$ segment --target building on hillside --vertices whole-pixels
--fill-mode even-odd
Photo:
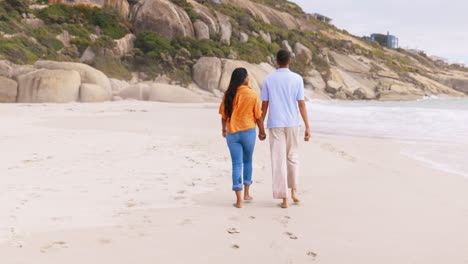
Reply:
[[[395,49],[399,48],[399,39],[395,36],[389,34],[391,33],[387,32],[387,35],[376,33],[373,34],[369,37],[364,37],[365,40],[373,42],[377,42],[382,46],[384,46],[391,49]]]
[[[307,14],[307,17],[310,19],[315,19],[328,24],[332,24],[331,23],[333,19],[323,15],[316,13],[312,13],[314,14]]]

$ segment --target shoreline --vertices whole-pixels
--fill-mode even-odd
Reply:
[[[230,162],[228,150],[219,132],[219,118],[212,104],[171,104],[128,101],[98,104],[36,105],[30,107],[0,105],[0,116],[6,124],[0,138],[0,148],[12,150],[0,156],[4,161],[0,167],[0,194],[3,201],[0,206],[8,218],[0,221],[0,233],[9,233],[8,242],[0,242],[1,259],[7,264],[33,262],[38,264],[73,263],[228,263],[268,261],[275,263],[412,263],[465,263],[468,259],[465,248],[468,243],[467,178],[439,171],[401,155],[404,144],[378,139],[325,137],[313,134],[311,143],[301,142],[301,174],[300,192],[302,203],[282,210],[272,198],[268,143],[258,141],[254,156],[253,202],[245,204],[243,209],[232,208],[233,194],[230,190]],[[227,228],[239,228],[240,234],[228,234]],[[76,227],[77,223],[91,223],[87,226]]]

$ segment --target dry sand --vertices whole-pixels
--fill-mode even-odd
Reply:
[[[74,104],[0,105],[0,264],[85,264],[223,263],[282,263],[431,264],[468,264],[468,179],[429,168],[400,154],[402,146],[397,143],[376,139],[316,137],[301,146],[302,171],[300,192],[302,203],[282,210],[272,198],[268,143],[258,141],[255,155],[253,201],[245,204],[243,209],[232,208],[234,195],[231,191],[230,162],[226,145],[221,135],[216,105],[185,105],[126,101],[122,102],[93,104]],[[229,234],[230,228],[240,233]]]

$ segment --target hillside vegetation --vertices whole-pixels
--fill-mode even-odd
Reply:
[[[433,61],[424,54],[412,53],[403,49],[389,50],[376,43],[367,42],[344,31],[311,18],[296,4],[281,0],[229,0],[225,1],[203,0],[151,0],[129,1],[131,10],[129,17],[122,17],[120,10],[82,5],[57,4],[37,7],[44,2],[38,2],[33,5],[24,0],[6,0],[0,3],[0,59],[5,59],[17,64],[31,64],[41,59],[60,61],[84,62],[102,71],[112,78],[131,79],[131,72],[139,72],[142,79],[153,79],[158,76],[164,75],[184,86],[193,82],[193,66],[202,56],[245,61],[253,64],[266,63],[274,65],[274,54],[281,48],[287,48],[297,54],[291,69],[305,76],[311,89],[328,97],[340,99],[374,99],[389,91],[395,91],[406,85],[411,88],[409,92],[424,96],[437,93],[446,93],[452,96],[462,95],[466,85],[452,80],[464,79],[466,69]],[[140,6],[151,4],[168,7],[161,15]],[[175,21],[170,12],[177,12],[182,21]],[[155,21],[139,21],[143,17],[149,17]],[[136,36],[129,40],[123,41],[130,33]],[[445,74],[441,79],[437,74]]]

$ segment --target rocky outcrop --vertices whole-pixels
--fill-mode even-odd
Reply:
[[[236,68],[241,67],[246,68],[249,74],[250,78],[250,82],[249,84],[255,91],[260,92],[263,81],[266,76],[271,73],[275,71],[275,68],[270,65],[266,63],[256,64],[252,64],[244,61],[232,60],[223,60],[223,66],[221,78],[219,88],[221,91],[225,91],[228,88],[232,73]]]
[[[221,76],[222,67],[222,63],[220,59],[215,57],[201,57],[196,63],[193,67],[193,72],[192,77],[194,81],[200,88],[205,90],[212,91],[218,89]]]
[[[239,34],[239,38],[242,43],[247,43],[249,39],[249,37],[246,33],[242,32]]]
[[[0,60],[0,76],[3,77],[8,77],[8,78],[12,77],[13,72],[13,68],[11,63],[9,61],[5,60]]]
[[[225,44],[226,45],[230,45],[231,38],[232,34],[232,25],[230,21],[230,18],[219,12],[216,12],[217,17],[219,22],[220,28],[221,37],[220,38],[221,43]]]
[[[294,45],[294,52],[296,56],[296,60],[303,64],[308,65],[311,63],[312,59],[312,54],[311,50],[302,44],[298,42]]]
[[[287,13],[279,11],[270,7],[266,5],[259,4],[249,0],[225,0],[222,2],[233,4],[233,5],[247,10],[254,16],[268,24],[272,24],[277,26],[288,30],[299,29],[299,25],[295,18],[291,15]]]
[[[452,88],[453,89],[468,95],[468,73],[461,72],[457,71],[454,71],[449,73],[447,72],[441,73],[443,74],[431,75],[432,79],[436,80],[441,83]]]
[[[112,94],[118,94],[122,91],[130,86],[130,85],[128,82],[116,79],[110,78],[109,81],[110,79],[112,90]]]
[[[65,47],[69,47],[70,45],[70,40],[74,37],[66,30],[65,29],[62,33],[56,36],[57,39],[62,42]]]
[[[75,71],[79,73],[81,77],[81,81],[84,83],[95,84],[101,87],[108,93],[110,97],[112,90],[110,82],[106,75],[100,71],[95,69],[88,65],[80,63],[65,62],[43,61],[38,61],[33,65],[37,68],[53,69],[70,70]]]
[[[326,86],[326,84],[321,75],[317,70],[311,70],[305,78],[304,76],[304,80],[306,87],[309,86],[314,90],[318,90],[321,91],[325,90]]]
[[[4,77],[0,77],[0,103],[12,103],[16,102],[17,95],[18,91],[18,86],[17,82],[11,79]]]
[[[409,86],[408,84],[402,83],[396,83],[389,86],[391,87],[388,88],[384,88],[379,91],[377,95],[377,99],[383,101],[392,101],[413,100],[421,99],[425,96],[423,92],[415,87],[416,86]]]
[[[130,11],[130,6],[127,0],[103,0],[103,6],[109,8],[116,9],[120,15],[124,18],[128,18]]]
[[[289,40],[283,40],[282,43],[281,48],[290,52],[291,53],[293,53],[293,50],[288,41]]]
[[[101,86],[94,84],[86,83],[82,83],[80,87],[80,101],[83,102],[88,102],[92,103],[97,102],[102,102],[109,101],[112,99],[112,95],[106,90],[101,87]]]
[[[81,82],[80,74],[76,71],[72,70],[62,70],[40,69],[18,77],[18,91],[17,102],[22,103],[64,103],[77,101]]]
[[[217,17],[212,13],[210,9],[193,0],[187,0],[188,3],[192,5],[193,8],[197,14],[199,19],[205,23],[209,27],[209,31],[212,33],[217,34],[220,32],[220,28]]]
[[[184,9],[171,2],[170,0],[141,0],[134,5],[130,14],[130,20],[133,24],[134,28],[137,33],[146,30],[154,31],[164,37],[171,39],[177,36],[185,36],[194,37],[195,35],[192,22]]]
[[[199,20],[196,20],[194,24],[194,28],[196,37],[198,40],[209,39],[210,37],[209,27],[203,21]]]
[[[335,94],[339,91],[340,91],[343,86],[343,85],[335,81],[331,80],[327,82],[327,85],[325,89],[326,92],[331,94]]]
[[[122,99],[127,99],[142,100],[147,101],[149,98],[150,85],[146,83],[139,83],[130,86],[126,88],[119,93],[119,97],[124,98]]]
[[[150,85],[149,96],[149,101],[171,102],[186,103],[199,103],[204,101],[201,96],[185,88],[177,86],[161,84],[154,83]]]
[[[261,30],[259,33],[259,34],[266,42],[270,43],[272,42],[271,37],[272,36],[268,33],[265,33],[265,32]]]
[[[116,44],[113,50],[115,55],[121,57],[132,52],[134,48],[134,43],[136,39],[136,36],[132,34],[128,34],[123,37],[123,38],[116,40],[115,41]]]

